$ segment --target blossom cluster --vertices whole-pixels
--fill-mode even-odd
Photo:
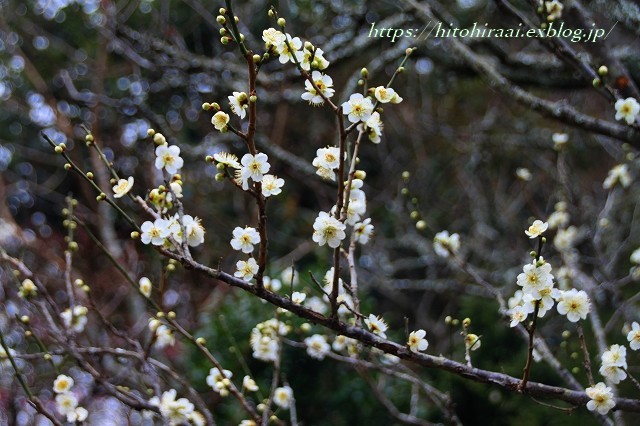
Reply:
[[[79,403],[77,396],[71,391],[75,383],[73,379],[69,376],[60,374],[54,381],[53,386],[53,390],[56,395],[55,399],[56,403],[56,409],[58,413],[66,417],[67,422],[73,423],[78,422],[84,422],[88,416],[88,412],[85,408],[78,405]]]
[[[576,322],[581,319],[585,319],[590,310],[590,304],[588,296],[583,290],[571,289],[563,291],[555,288],[551,265],[540,255],[530,263],[525,265],[522,272],[517,276],[517,285],[521,287],[508,302],[511,319],[510,327],[514,327],[527,319],[528,315],[537,311],[537,317],[543,317],[553,306],[557,301],[557,310],[559,314],[565,315],[570,322]],[[531,238],[540,237],[549,227],[548,223],[537,220],[524,232]]]

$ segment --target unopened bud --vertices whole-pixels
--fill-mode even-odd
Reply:
[[[173,311],[169,311],[167,314],[167,318],[171,319],[175,319],[176,317],[176,313]]]
[[[286,20],[283,18],[278,18],[277,23],[278,26],[283,27],[286,25]]]
[[[357,179],[364,180],[366,177],[366,172],[362,170],[357,170],[354,175],[355,178]]]
[[[226,23],[226,19],[222,15],[218,15],[216,19],[216,21],[219,23],[217,24],[224,25]]]
[[[471,319],[467,317],[463,321],[463,326],[466,328],[470,326],[471,324]]]
[[[130,235],[132,239],[138,239],[140,237],[140,233],[137,231],[132,231]]]
[[[225,180],[225,175],[222,173],[217,173],[215,176],[215,180],[220,182]]]
[[[260,55],[256,54],[254,56],[253,54],[253,59],[254,63],[258,64],[258,62],[259,64],[262,58]]]
[[[60,154],[64,152],[64,148],[60,145],[59,145],[54,148],[55,153]]]
[[[368,78],[369,73],[368,72],[367,68],[362,68],[360,73],[361,77],[366,78]]]
[[[425,230],[427,227],[427,225],[425,221],[423,220],[419,220],[416,224],[416,228],[419,230]]]
[[[150,127],[147,131],[147,135],[150,137],[153,137],[155,134],[155,130],[151,128]]]
[[[71,164],[69,163],[65,163],[64,168],[64,170],[69,171],[73,168]]]
[[[93,180],[94,178],[94,174],[91,172],[87,172],[86,175],[89,180]]]
[[[604,65],[601,65],[598,70],[598,74],[601,76],[606,76],[608,73],[608,67]]]
[[[219,10],[219,14],[221,15],[225,15],[227,12],[228,11],[224,8],[220,8]]]
[[[224,36],[220,39],[221,44],[226,45],[229,43],[230,39],[228,37]]]
[[[92,134],[87,134],[85,137],[85,142],[94,142],[94,138]]]
[[[207,111],[211,109],[211,104],[207,102],[206,102],[202,104],[202,109],[205,111]]]
[[[197,344],[202,346],[206,344],[206,342],[205,338],[201,337],[198,337],[196,340],[196,342]]]
[[[20,317],[20,321],[25,324],[27,324],[31,321],[30,320],[29,316],[25,315],[24,315]]]
[[[602,83],[600,78],[594,78],[592,82],[593,87],[595,87],[596,88],[601,86],[601,82]]]
[[[252,95],[249,97],[249,101],[252,103],[258,102],[257,101],[257,97],[256,95]]]

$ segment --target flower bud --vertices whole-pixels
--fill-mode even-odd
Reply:
[[[205,338],[201,337],[198,337],[196,340],[196,342],[197,344],[202,346],[206,344],[206,342]]]
[[[229,43],[230,39],[228,37],[224,36],[220,39],[221,44],[226,45]]]
[[[71,164],[69,163],[65,163],[64,168],[64,170],[69,171],[73,168]]]
[[[228,11],[224,8],[220,8],[219,10],[219,14],[221,15],[225,15],[227,12]]]
[[[89,180],[93,180],[94,178],[94,174],[91,172],[87,172],[86,175]]]
[[[74,281],[74,285],[77,287],[82,287],[80,286],[84,285],[84,281],[81,279],[79,278]]]
[[[82,288],[83,292],[88,293],[90,292],[90,287],[87,285],[86,285],[82,286]]]
[[[408,48],[405,50],[405,54],[408,56],[412,54],[412,52],[416,49],[412,48]]]
[[[408,188],[402,188],[401,190],[401,194],[406,196],[409,195],[409,192]]]
[[[25,315],[24,315],[20,317],[20,321],[25,324],[27,324],[31,321],[30,320],[29,316]]]
[[[79,248],[78,244],[74,241],[71,241],[68,246],[69,250],[72,251],[77,251]]]
[[[225,180],[225,175],[222,173],[217,173],[215,176],[215,180],[220,182]]]
[[[26,330],[24,334],[26,337],[30,337],[34,334],[29,330]]]
[[[471,324],[471,319],[467,317],[463,321],[463,326],[466,328],[470,326]]]
[[[171,264],[168,264],[166,268],[167,272],[171,272],[175,271],[176,268],[175,265]]]
[[[594,78],[592,82],[593,87],[598,88],[596,87],[600,87],[602,83],[600,78]]]
[[[132,231],[130,235],[132,239],[138,239],[140,237],[140,233],[137,231]]]
[[[222,15],[218,15],[216,19],[216,21],[219,23],[217,24],[224,25],[226,23],[226,19]]]
[[[399,67],[397,70],[398,74],[403,73],[405,70],[405,68],[403,67]]]
[[[286,20],[283,18],[278,18],[277,23],[277,25],[281,27],[285,27],[286,23]]]
[[[366,177],[366,172],[362,170],[357,170],[354,175],[355,178],[357,179],[364,180]]]
[[[94,142],[94,138],[92,134],[87,134],[85,137],[85,142]]]
[[[147,135],[150,137],[153,137],[155,134],[155,130],[151,128],[150,127],[147,131]]]
[[[257,101],[257,97],[256,95],[252,95],[249,97],[249,101],[252,103],[258,102]]]
[[[420,216],[419,212],[414,210],[415,211],[411,211],[410,216],[411,219],[416,220],[420,217]]]
[[[106,194],[104,193],[100,193],[96,198],[97,201],[102,201],[106,199]]]
[[[310,50],[314,49],[314,47],[312,43],[308,41],[305,41],[304,46],[305,49]]]
[[[401,177],[402,175],[402,177],[405,181],[409,179],[410,177],[410,172],[408,171],[403,171]]]
[[[255,64],[261,63],[260,62],[262,58],[260,55],[256,54],[254,55],[253,56],[253,60]]]
[[[416,228],[419,230],[425,230],[427,227],[427,225],[425,221],[423,220],[419,220],[416,224]]]
[[[226,36],[227,34],[227,30],[224,28],[220,28],[219,33],[222,36]]]
[[[60,154],[62,154],[64,152],[64,148],[60,145],[59,145],[54,148],[55,153]]]
[[[362,68],[360,73],[361,77],[366,78],[368,78],[369,73],[368,72],[367,68]]]
[[[175,319],[176,317],[176,313],[173,311],[169,311],[167,314],[167,318],[171,319]]]
[[[207,102],[206,102],[202,104],[202,109],[205,111],[207,111],[211,109],[211,104]]]
[[[601,76],[606,76],[608,73],[608,67],[604,65],[601,65],[598,70],[598,74]]]

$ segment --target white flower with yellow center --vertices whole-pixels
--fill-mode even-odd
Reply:
[[[384,125],[380,118],[380,114],[377,111],[372,113],[368,120],[364,124],[359,124],[357,128],[360,131],[366,132],[368,136],[370,141],[376,144],[381,143],[381,136]]]
[[[333,83],[332,79],[329,75],[323,74],[318,71],[313,71],[311,77],[315,86],[315,88],[309,80],[305,80],[305,87],[306,91],[301,96],[302,99],[307,101],[314,106],[319,106],[324,104],[325,98],[330,98],[334,95],[335,91],[333,88]],[[321,95],[324,95],[324,98]]]
[[[149,244],[150,243],[154,245],[159,246],[163,245],[166,238],[171,234],[170,223],[167,219],[157,218],[154,222],[146,221],[142,224],[141,229],[142,233],[140,237],[141,241],[145,244]]]
[[[615,104],[616,114],[614,119],[619,120],[625,119],[626,123],[630,125],[636,122],[638,115],[640,112],[640,105],[636,99],[632,97],[625,99],[618,99]]]
[[[311,357],[319,360],[323,360],[325,356],[330,350],[330,345],[327,343],[326,336],[316,334],[309,337],[304,340],[307,350],[307,354]]]
[[[629,342],[630,347],[632,350],[636,350],[640,349],[640,323],[639,325],[637,321],[632,323],[632,328],[627,335],[627,339]]]
[[[232,96],[228,96],[230,107],[232,112],[237,115],[242,119],[246,116],[246,110],[248,107],[248,98],[246,92],[236,92],[234,91]]]
[[[155,167],[160,170],[164,168],[170,175],[176,174],[183,166],[184,162],[180,155],[180,148],[174,145],[170,146],[165,144],[157,147],[155,151],[156,156]]]
[[[572,322],[576,322],[581,319],[586,319],[587,316],[590,310],[590,303],[587,294],[582,290],[571,289],[567,291],[562,292],[558,299],[557,310],[561,315],[566,315],[568,320]]]
[[[373,111],[373,105],[370,98],[366,97],[359,93],[355,93],[350,96],[349,101],[342,103],[343,114],[347,115],[348,119],[351,123],[366,122],[370,118]]]
[[[243,388],[251,392],[255,392],[259,390],[259,388],[254,379],[253,380],[250,376],[246,375],[243,379]]]
[[[302,41],[297,37],[291,38],[290,34],[285,34],[286,40],[288,40],[288,45],[284,41],[278,45],[275,46],[276,50],[279,55],[279,61],[281,64],[285,64],[289,62],[289,61],[294,62],[294,56],[302,47]]]
[[[270,165],[268,162],[268,156],[263,153],[257,153],[255,156],[248,153],[242,157],[241,162],[242,167],[241,168],[242,187],[244,190],[248,190],[248,180],[251,179],[255,182],[261,182],[264,175],[270,170]]]
[[[237,277],[245,280],[246,282],[250,280],[258,273],[259,267],[255,259],[250,257],[247,261],[238,261],[236,264],[236,271],[233,275]]]
[[[80,333],[83,331],[88,320],[86,316],[89,310],[85,307],[80,305],[76,305],[72,309],[68,308],[63,311],[60,316],[66,328],[76,333]]]
[[[152,283],[149,278],[145,277],[141,277],[139,281],[139,289],[142,294],[146,297],[148,298],[151,296],[152,288]]]
[[[419,329],[421,330],[413,331],[409,334],[407,345],[411,351],[416,353],[421,351],[425,351],[428,347],[428,342],[426,338],[425,339],[426,334],[425,330]]]
[[[339,167],[340,159],[340,151],[338,147],[327,147],[323,148],[319,148],[316,152],[316,156],[311,164],[314,166],[320,168],[320,167],[328,169],[336,169]]]
[[[535,238],[539,236],[545,232],[548,228],[548,223],[540,220],[535,220],[531,226],[526,230],[524,231],[527,236],[531,239]]]
[[[222,111],[217,111],[213,116],[211,120],[211,122],[217,130],[222,131],[226,129],[230,119],[229,115]]]
[[[522,305],[518,305],[507,311],[511,318],[510,327],[514,327],[518,324],[524,322],[528,315],[527,309]]]
[[[130,177],[127,179],[119,179],[116,185],[113,186],[114,198],[120,198],[127,194],[132,188],[134,183],[134,177]]]
[[[276,405],[284,409],[288,409],[293,401],[293,391],[288,385],[283,387],[279,387],[275,389],[273,401]]]
[[[353,232],[355,233],[355,241],[361,244],[367,244],[371,237],[374,231],[374,227],[371,223],[371,219],[367,217],[364,221],[356,223],[354,226]]]
[[[433,244],[434,250],[436,254],[444,258],[448,258],[451,253],[456,254],[460,247],[460,242],[459,235],[456,233],[450,235],[448,231],[445,230],[440,232],[435,235]]]
[[[71,377],[64,375],[60,374],[54,381],[53,386],[53,391],[58,394],[67,392],[71,390],[74,385],[74,381]]]
[[[269,28],[265,30],[264,29],[262,34],[262,38],[265,43],[265,46],[268,50],[272,46],[276,48],[285,42],[285,35],[281,32],[273,28]]]
[[[561,18],[563,9],[563,4],[556,0],[552,0],[554,1],[549,1],[545,2],[546,10],[547,14],[547,18],[550,22]]]
[[[603,415],[607,414],[616,404],[615,403],[611,389],[601,382],[594,386],[586,388],[585,392],[591,400],[587,404],[588,411],[596,411]]]
[[[262,196],[267,197],[280,194],[284,185],[284,179],[278,177],[270,174],[264,175],[261,183],[262,187]]]
[[[383,86],[379,86],[374,89],[374,95],[377,100],[381,103],[390,103],[396,94],[395,90],[391,88],[388,88]]]
[[[293,292],[291,296],[291,299],[293,303],[297,304],[301,304],[305,301],[306,297],[306,294],[302,292]]]
[[[233,231],[233,239],[229,242],[234,250],[242,251],[244,253],[251,253],[254,249],[254,244],[259,244],[261,240],[260,235],[255,228],[249,227],[248,226],[244,228],[236,227]]]
[[[163,324],[159,324],[155,330],[155,335],[154,348],[161,349],[168,346],[173,346],[175,343],[175,337],[172,330],[167,326]]]
[[[209,374],[206,379],[206,383],[216,392],[220,393],[222,390],[226,390],[229,386],[230,382],[228,380],[232,378],[233,374],[230,370],[224,370],[224,368],[221,372],[218,368],[214,367],[215,368],[211,368]]]
[[[229,153],[225,152],[221,152],[213,155],[214,160],[219,164],[221,164],[226,167],[230,167],[234,169],[240,169],[241,166],[236,155]]]
[[[532,296],[537,300],[542,298],[544,293],[546,294],[547,290],[553,288],[553,275],[551,274],[552,266],[541,257],[538,261],[534,260],[534,263],[524,265],[523,270],[524,271],[517,276],[517,285],[521,286],[524,294],[528,294]]]
[[[332,248],[336,248],[340,246],[341,242],[346,236],[345,231],[346,225],[339,221],[339,220],[328,213],[324,212],[320,212],[313,225],[314,230],[312,238],[314,242],[321,246],[327,244]]]
[[[56,405],[56,409],[59,414],[66,416],[75,413],[76,408],[78,405],[78,401],[74,394],[70,393],[70,392],[61,393],[55,396]]]
[[[384,320],[380,317],[378,317],[374,314],[370,314],[368,318],[365,319],[365,323],[371,332],[381,337],[382,338],[386,338],[386,332],[388,327]]]
[[[466,335],[464,340],[466,348],[472,350],[470,351],[475,351],[481,347],[481,341],[479,337],[475,334],[470,333]]]

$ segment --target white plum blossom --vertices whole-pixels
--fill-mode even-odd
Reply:
[[[279,54],[279,61],[281,64],[285,64],[289,62],[289,61],[294,62],[294,56],[295,54],[297,59],[296,53],[302,48],[303,44],[299,37],[292,38],[287,32],[285,35],[288,45],[283,40],[283,42],[275,46],[278,54]]]
[[[324,99],[325,98],[330,98],[334,95],[335,91],[333,88],[333,80],[329,75],[323,74],[318,71],[312,71],[311,77],[313,84],[309,81],[305,79],[305,87],[306,91],[301,96],[302,99],[308,101],[310,105],[319,106],[324,104]],[[323,99],[321,95],[325,95]]]
[[[175,343],[175,337],[172,330],[168,326],[161,324],[156,327],[154,332],[155,334],[154,347],[158,349],[164,348],[168,346],[173,346]],[[151,322],[150,325],[151,328]]]
[[[211,120],[211,122],[217,130],[222,131],[226,129],[230,119],[229,115],[222,111],[217,111],[213,116]]]
[[[74,411],[67,414],[67,422],[71,423],[82,422],[83,422],[87,419],[88,415],[88,411],[83,407],[76,407]]]
[[[204,242],[204,237],[205,231],[199,218],[188,215],[183,215],[182,222],[187,238],[186,240],[188,245],[192,247],[196,247]],[[179,217],[177,213],[170,222],[170,228],[173,237],[178,243],[182,243],[182,226],[180,226]]]
[[[549,229],[560,229],[565,227],[569,224],[570,216],[566,211],[562,210],[555,210],[549,217],[547,221]]]
[[[590,310],[590,302],[587,294],[582,290],[570,289],[572,290],[563,291],[557,299],[557,311],[562,315],[566,315],[568,320],[572,322],[576,322],[581,319],[586,319],[587,316]]]
[[[327,244],[332,248],[336,248],[340,246],[341,242],[346,236],[345,231],[346,225],[339,221],[339,220],[328,213],[324,212],[320,212],[313,225],[314,230],[312,238],[314,242],[321,246]]]
[[[388,327],[384,320],[380,317],[375,316],[374,314],[370,314],[368,318],[365,319],[365,323],[371,332],[381,337],[382,338],[386,338],[386,332]]]
[[[64,375],[60,374],[54,381],[53,386],[53,391],[58,394],[67,392],[71,390],[74,385],[74,381],[71,377]]]
[[[293,303],[297,304],[301,304],[305,301],[306,297],[306,294],[302,292],[293,292],[291,296],[291,299]]]
[[[320,297],[314,296],[305,301],[305,307],[311,310],[321,314],[325,314],[328,310],[328,306],[327,305]]]
[[[226,167],[230,167],[234,169],[238,169],[242,168],[236,155],[230,153],[224,152],[220,152],[213,155],[214,160],[219,164],[221,164]]]
[[[238,92],[234,91],[232,96],[228,96],[229,103],[230,105],[231,111],[242,119],[244,119],[246,115],[246,111],[248,107],[248,98],[246,92]]]
[[[554,0],[552,1],[546,1],[545,4],[547,14],[547,18],[550,22],[561,18],[564,5],[560,1]]]
[[[524,167],[521,167],[516,169],[516,174],[517,178],[523,181],[531,181],[532,177],[533,177],[530,170],[529,169]]]
[[[413,331],[409,334],[407,345],[411,351],[416,353],[421,351],[425,351],[428,347],[428,342],[426,338],[425,339],[426,334],[425,330],[419,329],[421,330]]]
[[[330,345],[327,343],[326,336],[316,334],[309,337],[304,340],[307,350],[307,354],[311,357],[319,360],[323,360],[326,355],[330,350]]]
[[[56,409],[58,413],[62,415],[67,416],[75,414],[76,409],[78,405],[78,401],[76,396],[70,392],[58,393],[55,398],[56,404]]]
[[[440,232],[435,235],[433,244],[434,250],[438,256],[445,258],[449,257],[450,253],[457,253],[460,247],[459,235],[456,233],[449,235],[449,231],[445,230]]]
[[[569,135],[565,133],[553,133],[552,138],[552,140],[554,144],[554,150],[559,151],[560,151],[565,147],[568,142],[569,138]]]
[[[241,260],[236,263],[236,271],[233,275],[244,280],[249,281],[258,273],[259,267],[255,259],[254,258],[250,258],[246,261]]]
[[[540,220],[535,220],[531,226],[526,230],[525,229],[525,234],[531,239],[535,238],[543,234],[548,228],[548,223]]]
[[[629,341],[629,345],[632,350],[636,350],[640,349],[640,323],[639,325],[637,321],[632,323],[632,328],[627,335],[627,340]]]
[[[285,35],[281,32],[273,28],[269,28],[265,30],[264,29],[262,34],[262,38],[265,43],[265,46],[268,50],[271,46],[276,47],[285,42]]]
[[[326,147],[324,148],[319,148],[316,153],[316,156],[313,161],[312,165],[319,168],[324,168],[332,170],[338,168],[340,163],[340,152],[338,147]]]
[[[638,248],[634,250],[630,256],[630,262],[631,262],[637,265],[640,265],[640,248]]]
[[[552,266],[544,260],[541,256],[539,260],[534,260],[533,263],[524,265],[523,270],[524,271],[517,276],[517,284],[521,286],[524,294],[529,294],[536,299],[541,299],[546,292],[553,287],[553,275],[551,274]]]
[[[283,387],[279,387],[275,389],[274,393],[273,402],[281,408],[286,409],[290,408],[291,404],[293,400],[293,390],[288,385]]]
[[[370,118],[373,111],[373,105],[370,98],[366,97],[359,93],[355,93],[350,96],[349,101],[342,103],[343,113],[348,116],[348,120],[352,123],[365,122]]]
[[[322,49],[315,47],[308,48],[305,45],[304,49],[296,51],[295,54],[297,60],[301,68],[306,71],[310,71],[312,67],[320,70],[324,70],[329,66],[329,62],[324,57],[324,53]]]
[[[611,389],[601,382],[594,386],[586,388],[585,391],[587,395],[591,400],[587,403],[588,410],[597,412],[603,415],[607,414],[616,404],[615,403]]]
[[[157,218],[154,222],[146,221],[142,224],[141,229],[142,233],[140,237],[142,242],[145,244],[149,244],[150,243],[157,246],[160,246],[164,244],[166,238],[171,234],[170,223],[169,221],[161,218]]]
[[[521,323],[525,321],[528,315],[528,310],[522,305],[517,305],[509,310],[508,313],[511,319],[510,327],[514,327]]]
[[[116,185],[112,187],[114,194],[114,198],[120,198],[127,194],[132,188],[134,183],[134,177],[130,177],[127,179],[119,179]]]
[[[282,271],[280,275],[281,281],[288,285],[296,286],[299,282],[299,274],[293,266],[290,266]]]
[[[355,235],[355,241],[361,244],[367,244],[373,233],[375,227],[371,223],[371,219],[367,218],[361,222],[355,223],[353,231]]]
[[[85,306],[77,305],[72,309],[68,308],[61,312],[60,316],[66,328],[76,333],[81,333],[84,329],[88,321],[87,316],[88,310]]]
[[[259,390],[259,388],[254,379],[247,375],[245,375],[243,379],[243,388],[247,390],[247,391],[254,392]]]
[[[626,164],[620,164],[613,167],[608,173],[607,177],[603,183],[603,189],[609,189],[613,188],[616,184],[620,184],[624,189],[630,186],[632,181],[628,165]]]
[[[252,227],[248,227],[243,228],[237,227],[233,230],[233,238],[230,243],[234,250],[242,251],[244,253],[249,253],[253,252],[255,244],[259,244],[261,241],[260,235],[256,229]]]
[[[640,112],[640,104],[634,97],[630,97],[625,99],[618,99],[614,106],[616,110],[615,119],[618,120],[625,120],[627,124],[631,125],[636,122],[638,115]]]
[[[249,178],[256,182],[261,182],[264,176],[270,169],[270,165],[268,162],[268,156],[263,153],[257,153],[255,156],[248,153],[242,157],[241,162],[242,167],[240,168],[241,174],[242,188],[247,191],[248,187],[248,182]]]
[[[275,292],[279,291],[280,290],[282,286],[282,282],[278,279],[276,278],[272,278],[268,276],[264,276],[263,278],[263,282],[264,288],[270,291]]]
[[[160,170],[165,169],[167,173],[172,175],[177,173],[183,166],[184,162],[180,155],[180,147],[173,145],[171,146],[164,144],[157,147],[155,151],[156,158],[155,163],[155,167]]]
[[[396,95],[396,93],[393,88],[388,88],[383,86],[379,86],[373,89],[374,95],[377,101],[381,103],[388,103],[392,101]]]
[[[180,398],[176,400],[177,393],[175,389],[171,389],[171,390],[163,392],[161,398],[155,396],[149,400],[149,403],[154,406],[158,407],[160,413],[170,426],[177,426],[187,423],[191,419],[194,412],[194,407],[192,403],[185,398]]]
[[[578,229],[574,226],[570,226],[564,229],[559,229],[553,241],[554,245],[558,251],[565,252],[573,248],[577,241],[579,236]]]
[[[278,177],[270,174],[264,175],[261,183],[262,185],[262,196],[267,197],[280,194],[284,185],[284,179]]]
[[[384,126],[380,116],[379,112],[375,111],[371,115],[365,122],[358,125],[357,128],[359,131],[366,132],[371,142],[378,144],[381,142],[381,137],[382,131]]]
[[[146,297],[148,298],[151,296],[152,288],[152,283],[148,277],[141,277],[139,281],[139,289],[142,294]]]
[[[206,382],[215,392],[223,394],[223,396],[228,387],[224,379],[231,379],[233,375],[231,371],[224,369],[221,371],[216,367],[210,369],[209,374],[206,379]]]
[[[475,351],[481,347],[481,342],[480,337],[475,334],[471,333],[470,333],[466,335],[464,340],[466,348],[472,350],[470,351]]]

